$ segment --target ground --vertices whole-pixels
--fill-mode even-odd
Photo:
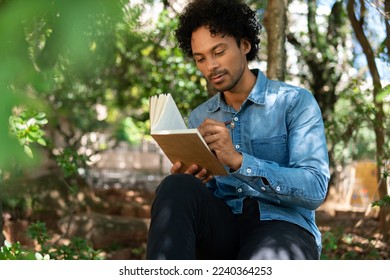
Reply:
[[[364,209],[354,209],[350,207],[341,206],[337,201],[334,196],[330,195],[325,202],[318,210],[316,214],[316,221],[323,235],[323,244],[322,259],[390,259],[390,246],[382,242],[378,230],[378,220],[376,211],[364,211]],[[106,190],[100,189],[95,191],[95,195],[100,201],[104,202],[105,207],[100,210],[99,214],[103,214],[114,222],[115,218],[136,218],[145,220],[147,224],[150,212],[150,208],[155,194],[141,189],[135,190],[112,189]],[[119,235],[109,228],[103,235],[104,241],[112,240],[119,241],[107,248],[102,250],[105,259],[145,259],[146,235],[146,227],[138,227],[133,227],[133,236],[138,236],[138,240],[129,237],[129,232],[125,230],[126,234]],[[13,239],[21,241],[19,234],[26,231],[27,225],[27,219],[17,225],[13,224],[14,230],[8,230],[5,236],[14,234]],[[51,233],[58,243],[58,237],[62,235],[55,226],[58,222],[54,222]],[[26,240],[26,245],[32,245],[31,241]],[[123,238],[121,243],[117,238]]]
[[[378,210],[369,206],[358,209],[344,205],[340,205],[337,201],[334,196],[330,196],[318,210],[316,214],[317,223],[323,235],[323,259],[390,259],[390,249],[387,243],[382,242],[379,232]]]

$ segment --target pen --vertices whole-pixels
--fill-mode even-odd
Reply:
[[[234,124],[233,120],[227,120],[229,121],[225,121],[224,124],[227,125],[225,126],[230,125],[230,128],[233,129],[235,125]]]

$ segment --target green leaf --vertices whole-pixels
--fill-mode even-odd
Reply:
[[[41,145],[41,146],[45,146],[46,148],[47,144],[46,142],[43,138],[39,138],[37,141],[37,143]]]
[[[42,138],[42,133],[39,129],[38,131],[30,131],[28,132],[28,136],[31,140],[35,141],[39,139],[41,136]]]
[[[33,154],[31,148],[29,146],[25,145],[24,146],[24,151],[27,155],[28,156],[31,158],[33,158]]]
[[[383,102],[386,97],[389,96],[390,96],[390,85],[389,85],[385,87],[384,87],[382,91],[377,95],[376,100],[379,102]]]
[[[46,119],[36,119],[36,123],[40,125],[44,125],[48,123],[48,120]]]
[[[41,120],[46,118],[46,114],[44,112],[40,112],[38,113],[34,116],[36,120],[37,119],[40,119]]]

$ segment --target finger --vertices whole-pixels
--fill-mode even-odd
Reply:
[[[225,123],[223,122],[212,119],[207,118],[202,124],[207,125],[218,126],[225,127]]]
[[[214,134],[206,135],[203,137],[207,144],[210,144],[217,141],[221,139],[221,135],[220,135],[216,133]]]
[[[219,132],[221,128],[224,128],[225,130],[226,126],[225,123],[217,121],[210,119],[206,119],[202,124],[198,126],[198,129],[202,135],[203,136],[207,135],[211,135]]]
[[[209,175],[201,180],[203,181],[201,182],[206,183],[212,179],[214,177],[211,175]]]
[[[173,174],[178,174],[182,165],[181,162],[177,162],[173,164],[170,171],[172,175]]]
[[[225,148],[230,145],[231,140],[230,136],[227,135],[223,133],[219,133],[215,134],[206,136],[204,136],[205,143],[206,142],[211,150],[216,149]]]
[[[204,177],[208,175],[207,172],[207,170],[203,168],[203,169],[200,170],[196,175],[196,177],[202,180],[203,180]]]
[[[199,169],[199,166],[195,164],[192,164],[192,165],[188,167],[186,171],[183,173],[187,174],[196,175]]]

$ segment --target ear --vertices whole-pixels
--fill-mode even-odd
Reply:
[[[251,48],[251,44],[249,40],[245,38],[243,38],[242,40],[241,38],[240,46],[242,53],[246,55],[247,54],[250,52]]]

